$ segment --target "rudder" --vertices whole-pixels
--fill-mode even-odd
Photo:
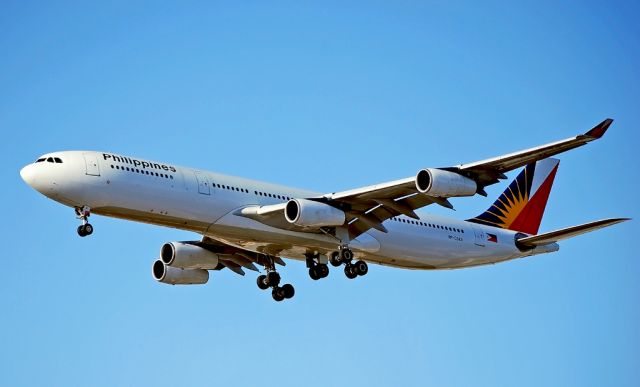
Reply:
[[[527,165],[493,204],[488,210],[474,218],[467,220],[471,222],[522,232],[533,235],[537,234],[559,164],[559,159],[548,158]]]

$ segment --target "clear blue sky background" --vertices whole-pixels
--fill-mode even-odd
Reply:
[[[94,385],[349,386],[633,386],[640,380],[640,263],[637,252],[638,219],[563,243],[559,253],[474,269],[436,272],[399,270],[371,265],[369,276],[351,282],[335,269],[325,281],[311,282],[302,263],[292,261],[282,273],[298,289],[294,300],[278,304],[255,287],[255,275],[240,277],[226,271],[215,273],[207,286],[173,287],[153,282],[149,269],[163,242],[199,238],[185,232],[99,217],[92,218],[97,231],[91,238],[79,239],[73,211],[41,196],[21,181],[17,171],[45,151],[80,149],[104,150],[324,191],[334,191],[410,176],[420,168],[472,161],[579,134],[609,116],[617,120],[603,140],[564,155],[541,230],[548,230],[606,217],[639,216],[638,191],[640,10],[636,2],[441,2],[250,2],[244,4],[204,2],[110,2],[106,4],[3,1],[0,14],[0,107],[3,237],[0,277],[0,385]],[[455,199],[456,212],[431,207],[426,210],[465,219],[485,209],[505,185],[490,187],[490,197]]]

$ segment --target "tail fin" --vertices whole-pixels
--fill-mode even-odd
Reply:
[[[527,165],[487,211],[468,221],[480,224],[533,234],[537,234],[557,170],[560,160],[548,158]]]

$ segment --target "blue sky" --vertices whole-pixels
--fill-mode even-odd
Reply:
[[[163,242],[199,238],[189,233],[95,216],[93,237],[79,239],[72,210],[42,197],[19,180],[18,170],[41,154],[52,150],[85,149],[105,150],[323,191],[336,191],[409,176],[421,168],[473,161],[579,134],[608,116],[617,120],[603,140],[564,154],[541,230],[546,231],[604,217],[637,216],[640,28],[636,2],[357,2],[244,2],[182,2],[37,3],[5,1],[0,16],[0,128],[2,135],[3,268],[0,272],[0,385],[273,385],[541,386],[637,385],[640,374],[640,264],[635,247],[637,220],[565,242],[558,253],[473,269],[436,272],[398,270],[371,265],[368,276],[351,282],[335,269],[326,280],[311,282],[302,263],[291,262],[281,274],[296,286],[296,298],[278,305],[256,288],[254,274],[241,278],[227,271],[216,273],[205,287],[171,287],[153,282],[149,269]],[[457,212],[428,207],[431,212],[467,219],[484,210],[505,186],[491,186],[488,197],[453,199]]]

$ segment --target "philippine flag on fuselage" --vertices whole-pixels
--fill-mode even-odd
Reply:
[[[487,233],[487,239],[490,243],[491,242],[497,243],[497,235],[489,233]]]

